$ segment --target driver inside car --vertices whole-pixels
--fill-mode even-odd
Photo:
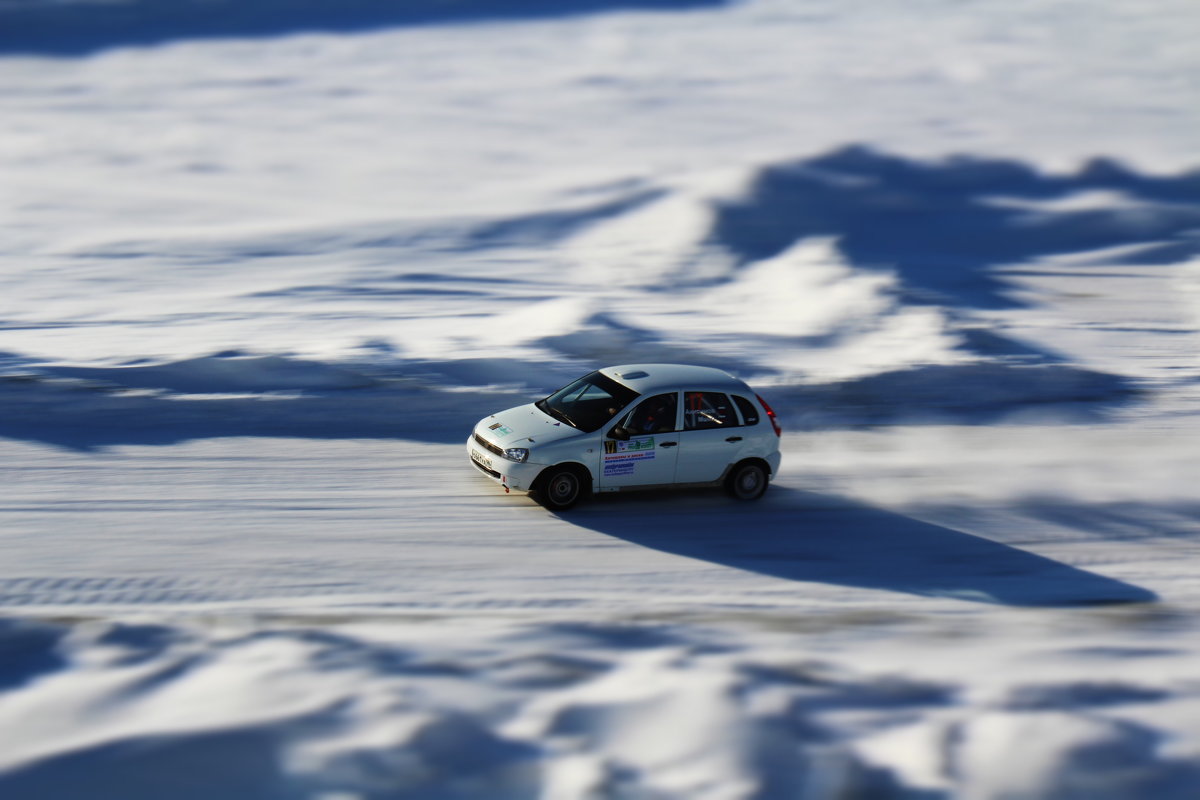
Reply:
[[[676,394],[668,394],[655,397],[641,404],[632,414],[629,423],[626,427],[633,433],[654,433],[671,431],[675,429],[676,413]]]

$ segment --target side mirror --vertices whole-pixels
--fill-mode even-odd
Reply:
[[[620,441],[628,441],[630,438],[630,432],[622,426],[618,425],[608,432],[608,438]]]

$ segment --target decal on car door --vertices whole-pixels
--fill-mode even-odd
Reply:
[[[656,453],[654,436],[645,437],[633,437],[626,441],[620,441],[608,440],[604,442],[603,471],[603,476],[633,475],[639,462],[654,459]]]

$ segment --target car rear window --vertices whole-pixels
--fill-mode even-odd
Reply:
[[[754,403],[744,397],[733,395],[733,398],[740,412],[744,424],[750,426],[758,424],[760,418],[758,410]]]

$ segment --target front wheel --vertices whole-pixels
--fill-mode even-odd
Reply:
[[[551,467],[540,479],[536,495],[543,506],[552,511],[561,511],[569,509],[579,501],[584,493],[583,481],[578,471],[570,467]]]
[[[741,501],[750,501],[759,499],[766,491],[768,484],[768,474],[766,469],[760,464],[753,462],[744,462],[735,466],[726,480],[726,489],[731,496]]]

